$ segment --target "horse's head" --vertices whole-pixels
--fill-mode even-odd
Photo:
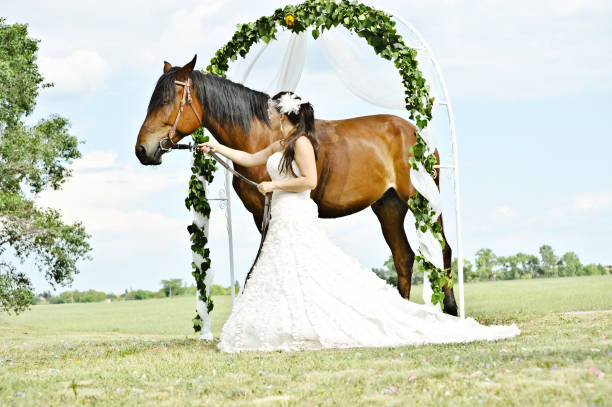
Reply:
[[[163,74],[158,80],[150,101],[145,119],[140,129],[135,147],[135,154],[143,165],[159,165],[162,161],[162,155],[167,151],[166,144],[178,143],[183,137],[192,133],[200,126],[201,107],[197,97],[193,93],[194,89],[191,77],[196,61],[197,56],[183,67],[172,67],[170,63],[164,62]],[[191,104],[191,108],[187,105]]]

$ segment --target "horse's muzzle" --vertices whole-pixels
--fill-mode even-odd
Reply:
[[[161,158],[161,154],[157,151],[154,152],[152,157],[147,153],[147,149],[144,145],[140,144],[135,147],[135,153],[141,164],[146,165],[160,165],[162,161]]]

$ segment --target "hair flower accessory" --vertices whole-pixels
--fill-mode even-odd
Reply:
[[[296,114],[299,112],[300,106],[303,102],[298,96],[293,93],[285,93],[279,98],[278,105],[281,113],[287,114],[291,113]]]

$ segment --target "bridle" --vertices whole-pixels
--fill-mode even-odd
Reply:
[[[198,148],[191,142],[187,144],[174,143],[172,139],[175,136],[177,127],[180,117],[184,110],[185,105],[191,106],[193,112],[198,120],[199,127],[203,125],[201,117],[195,108],[192,102],[191,83],[191,78],[188,77],[186,81],[182,82],[177,80],[173,81],[178,85],[184,87],[183,95],[180,104],[179,110],[167,137],[160,139],[159,146],[162,151],[168,152],[172,150],[185,150],[194,151]],[[245,279],[243,290],[246,288],[246,284],[260,255],[267,232],[269,223],[271,216],[271,199],[272,193],[265,193],[264,210],[262,221],[261,239],[259,248],[254,261]],[[213,151],[207,152],[225,168],[234,175],[248,184],[257,187],[258,183],[249,179],[235,170],[231,167]],[[169,143],[169,145],[164,146],[164,143]]]
[[[184,87],[183,95],[180,104],[179,110],[172,126],[167,136],[159,141],[159,146],[161,150],[167,152],[173,149],[187,149],[191,150],[194,148],[190,142],[188,145],[183,145],[173,142],[172,138],[175,136],[178,122],[186,104],[191,106],[193,112],[198,120],[199,126],[202,126],[202,119],[192,103],[191,84],[191,78],[188,77],[186,81],[182,82],[177,80],[173,81],[178,85]],[[165,142],[169,143],[170,147],[164,147]]]

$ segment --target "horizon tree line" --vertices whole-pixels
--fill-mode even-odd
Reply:
[[[542,245],[539,249],[539,255],[528,254],[522,252],[508,256],[498,256],[489,248],[482,248],[476,252],[473,261],[468,258],[464,259],[463,271],[465,282],[523,279],[567,277],[572,276],[603,275],[612,274],[612,265],[593,264],[583,265],[575,252],[571,251],[567,252],[561,256],[557,256],[550,245]],[[373,272],[390,284],[397,287],[397,274],[391,255],[381,268],[372,268]],[[420,263],[415,262],[411,282],[413,284],[422,284],[424,271]],[[453,276],[457,277],[457,259],[453,259],[452,265]]]

